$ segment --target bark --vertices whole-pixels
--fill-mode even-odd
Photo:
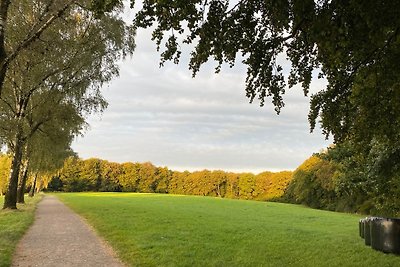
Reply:
[[[35,174],[33,183],[30,190],[29,195],[29,197],[34,197],[36,188],[37,176],[37,174]]]
[[[26,184],[28,176],[29,161],[27,161],[24,167],[21,178],[19,186],[17,192],[17,203],[25,203],[24,199],[24,195],[26,187]]]
[[[18,132],[16,136],[15,144],[14,149],[14,153],[10,171],[10,175],[7,192],[5,194],[3,209],[17,209],[16,202],[17,204],[17,195],[18,179],[20,168],[22,155],[23,145],[23,140],[21,134],[21,132]]]
[[[2,87],[4,82],[7,66],[6,61],[7,55],[5,47],[5,30],[8,12],[8,8],[10,4],[11,0],[1,0],[0,3],[0,95],[1,97]]]

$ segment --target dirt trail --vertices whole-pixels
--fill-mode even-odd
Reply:
[[[19,243],[13,258],[12,266],[21,266],[25,267],[30,266],[47,266],[51,267],[66,266],[106,266],[119,267],[123,265],[115,256],[110,248],[106,246],[104,242],[100,240],[87,224],[76,214],[62,203],[54,196],[45,196],[43,200],[38,204],[34,223]]]

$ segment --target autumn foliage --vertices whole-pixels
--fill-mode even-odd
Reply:
[[[49,190],[70,192],[89,191],[134,192],[181,194],[233,198],[263,200],[271,200],[276,199],[282,196],[287,185],[291,179],[293,173],[286,171],[276,173],[270,172],[264,172],[257,175],[250,173],[235,173],[220,171],[212,171],[206,170],[191,172],[186,171],[182,172],[169,170],[167,167],[157,167],[148,162],[144,163],[133,163],[129,162],[120,164],[94,158],[85,160],[73,157],[66,159],[63,167],[53,178],[48,187]]]

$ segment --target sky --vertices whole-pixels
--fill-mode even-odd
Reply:
[[[304,96],[300,86],[288,90],[284,97],[285,105],[280,115],[276,115],[269,98],[262,108],[256,101],[251,105],[245,95],[246,68],[239,61],[234,68],[224,67],[219,75],[214,73],[215,62],[208,62],[193,79],[187,65],[190,50],[184,47],[182,59],[179,65],[168,63],[163,67],[159,67],[159,54],[148,30],[138,30],[136,38],[136,49],[132,57],[120,62],[120,76],[102,89],[103,94],[110,106],[101,114],[91,115],[88,119],[90,126],[83,137],[78,137],[73,143],[72,147],[82,159],[94,157],[115,162],[151,162],[157,166],[165,166],[173,170],[221,170],[237,172],[252,172],[293,170],[314,153],[326,148],[331,142],[324,137],[318,129],[310,133],[307,117],[309,109],[309,98]],[[324,87],[324,81],[314,80],[311,87],[314,92]]]

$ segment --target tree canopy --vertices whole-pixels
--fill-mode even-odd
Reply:
[[[101,14],[77,3],[77,0],[62,4],[64,10],[35,40],[18,52],[8,64],[0,98],[1,125],[0,138],[13,153],[9,185],[3,208],[16,208],[14,192],[17,184],[20,166],[24,158],[28,161],[30,157],[42,157],[42,161],[47,163],[47,168],[53,167],[48,157],[67,156],[70,152],[70,144],[75,136],[82,133],[85,126],[85,117],[92,112],[101,111],[108,105],[100,93],[100,88],[118,74],[118,60],[133,52],[134,48],[134,29],[126,25],[116,12]],[[7,51],[13,51],[40,22],[50,9],[59,7],[52,1],[19,1],[9,5],[6,33],[5,47]],[[38,158],[31,162],[37,170],[44,170]],[[45,146],[37,149],[38,144]],[[13,31],[9,30],[12,25]]]
[[[7,71],[9,70],[9,66],[21,52],[37,44],[43,34],[55,23],[62,21],[65,15],[72,9],[80,8],[91,12],[98,18],[102,15],[119,9],[123,6],[121,0],[64,0],[60,1],[50,0],[39,0],[31,1],[31,6],[36,10],[36,16],[24,17],[21,9],[15,25],[8,20],[16,14],[12,14],[12,8],[20,6],[18,2],[9,0],[0,0],[0,96],[2,93],[3,85]],[[21,38],[11,48],[6,46],[7,39],[9,38],[9,34],[13,32],[14,27],[22,24],[27,25],[23,21],[27,18],[32,23],[31,27],[22,32]]]
[[[182,172],[169,170],[167,167],[156,167],[151,162],[141,163],[133,163],[129,162],[121,164],[94,158],[83,160],[76,157],[70,157],[64,163],[63,167],[58,171],[54,173],[48,188],[49,190],[70,192],[83,191],[96,191],[158,193],[181,194],[206,196],[260,200],[276,200],[283,196],[284,191],[292,177],[292,172],[288,171],[276,172],[265,172],[255,175],[251,173],[236,173],[226,172],[219,170],[214,171],[206,170],[190,172],[186,171]]]

